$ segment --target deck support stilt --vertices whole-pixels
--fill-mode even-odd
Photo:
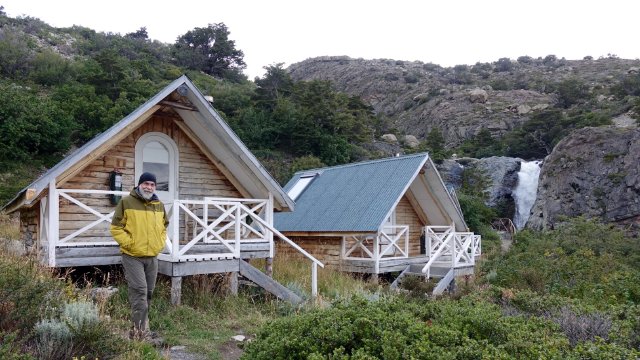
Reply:
[[[229,274],[229,291],[231,295],[237,296],[238,294],[238,284],[239,286],[238,277],[239,273],[237,272],[232,272],[230,273]]]
[[[172,305],[180,305],[181,301],[181,291],[182,277],[178,276],[172,276],[171,279],[171,301]]]
[[[371,276],[370,281],[376,284],[380,283],[379,282],[379,275],[376,273],[372,273]]]
[[[265,274],[270,277],[274,276],[273,275],[273,258],[271,257],[267,257],[265,263]]]

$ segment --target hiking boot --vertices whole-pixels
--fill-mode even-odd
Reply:
[[[150,344],[156,347],[160,347],[164,345],[164,340],[157,332],[153,331],[148,331],[148,330],[144,332],[144,336],[141,340]]]

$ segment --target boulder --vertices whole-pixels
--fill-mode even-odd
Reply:
[[[588,218],[597,218],[603,221],[619,224],[634,235],[638,234],[640,227],[640,156],[640,128],[628,128],[612,127],[584,128],[575,131],[559,142],[543,163],[539,182],[537,198],[532,209],[532,213],[527,226],[536,229],[554,228],[565,217],[584,216]]]
[[[403,142],[405,145],[406,146],[410,148],[414,148],[418,147],[420,143],[414,135],[405,135],[403,138]]]
[[[512,196],[512,192],[516,185],[518,180],[518,173],[522,159],[517,158],[492,156],[494,157],[483,158],[474,163],[473,167],[477,169],[486,176],[489,181],[487,189],[488,196],[486,204],[493,207],[500,206],[507,206],[507,208],[514,209],[514,200]]]
[[[397,137],[393,134],[385,134],[381,136],[381,139],[386,142],[391,143],[396,143],[398,142]]]
[[[517,113],[520,115],[526,114],[531,112],[532,108],[528,105],[524,104],[520,104],[522,105],[517,106]]]
[[[469,100],[473,103],[485,103],[488,99],[488,95],[487,91],[479,88],[475,88],[468,93]]]

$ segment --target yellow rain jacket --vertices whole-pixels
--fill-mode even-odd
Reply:
[[[121,252],[135,257],[148,257],[157,256],[165,246],[166,230],[169,222],[164,207],[155,194],[149,201],[145,200],[138,194],[135,188],[130,192],[130,196],[124,197],[118,204],[115,210],[110,228],[111,233],[116,242],[120,245]]]

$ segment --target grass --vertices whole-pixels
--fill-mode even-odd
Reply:
[[[159,332],[169,346],[183,345],[191,352],[203,354],[212,359],[222,358],[219,349],[230,346],[232,336],[241,334],[253,338],[260,327],[279,317],[303,312],[316,305],[312,302],[299,308],[278,300],[260,288],[252,286],[241,286],[237,297],[228,293],[228,277],[221,274],[186,276],[183,280],[182,306],[173,306],[170,302],[170,278],[159,275],[150,315],[150,324],[152,329]],[[96,334],[97,341],[101,341],[113,351],[116,359],[160,359],[168,357],[167,350],[159,351],[148,344],[127,340],[130,312],[127,297],[127,289],[121,266],[95,268],[88,273],[77,270],[61,272],[42,267],[33,260],[28,261],[30,270],[26,271],[24,258],[5,254],[10,244],[20,239],[19,222],[15,217],[0,215],[0,247],[3,251],[1,257],[3,263],[14,270],[12,275],[13,287],[22,287],[14,293],[41,299],[55,293],[56,305],[50,302],[54,308],[63,309],[65,302],[84,301],[95,286],[115,286],[119,291],[109,299],[96,300],[96,306],[100,315],[102,334]],[[335,270],[318,268],[319,303],[326,303],[356,294],[369,294],[381,291],[379,286]],[[302,258],[279,256],[273,262],[274,278],[306,299],[310,299],[311,287],[311,263]],[[6,296],[0,300],[7,312],[13,312],[16,319],[27,320],[11,328],[19,328],[25,334],[29,334],[38,321],[54,316],[36,304],[46,301],[19,302],[30,306],[9,306],[17,301],[5,300]],[[34,339],[28,337],[12,337],[13,332],[0,333],[1,338],[12,343],[0,348],[0,355],[5,348],[12,352],[29,348]],[[105,336],[104,331],[118,338],[122,346],[113,348],[113,337]],[[252,265],[264,269],[265,260],[252,260]],[[99,348],[100,344],[91,345]]]

